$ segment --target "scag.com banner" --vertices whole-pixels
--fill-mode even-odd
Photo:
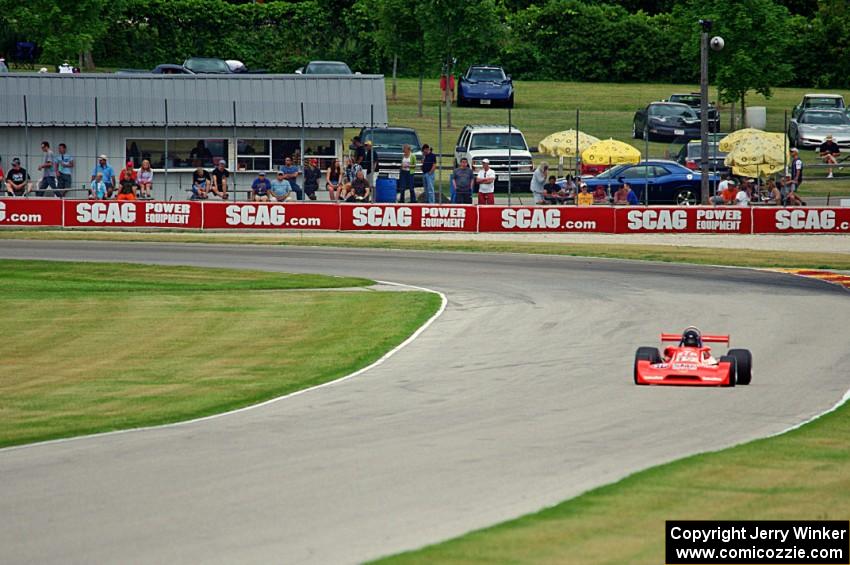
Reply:
[[[513,207],[493,206],[482,206],[478,208],[479,218],[479,232],[592,232],[613,233],[615,226],[614,209],[610,207],[565,207],[517,206]]]
[[[252,229],[339,230],[339,207],[331,204],[271,203],[219,203],[204,203],[204,229],[248,228]]]
[[[616,233],[752,233],[752,218],[750,209],[742,207],[697,207],[667,208],[640,208],[625,207],[614,209],[616,216]]]
[[[66,201],[64,203],[64,226],[69,227],[142,227],[187,228],[198,229],[202,227],[202,211],[201,204],[197,202],[122,201]]]
[[[55,199],[37,199],[11,198],[0,201],[0,227],[19,227],[23,226],[40,227],[59,227],[63,226],[62,209],[62,201]]]
[[[373,231],[456,231],[475,232],[478,228],[478,210],[475,206],[463,205],[363,205],[350,205],[344,204],[339,206],[340,218],[340,229],[346,231],[352,230]]]
[[[752,210],[753,216],[753,233],[850,233],[850,208],[758,208]]]

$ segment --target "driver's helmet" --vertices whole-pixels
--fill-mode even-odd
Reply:
[[[693,347],[702,347],[702,340],[701,333],[699,329],[695,327],[689,327],[684,330],[682,335],[681,344],[682,346]]]

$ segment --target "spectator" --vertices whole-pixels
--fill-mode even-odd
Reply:
[[[793,148],[790,150],[791,154],[791,165],[790,172],[792,185],[791,191],[794,192],[798,191],[803,180],[803,163],[799,156],[798,148]]]
[[[638,198],[632,190],[629,184],[625,183],[616,192],[614,198],[614,205],[638,205],[639,203]]]
[[[399,175],[399,183],[398,187],[399,193],[399,202],[404,202],[405,189],[409,191],[410,199],[410,203],[416,203],[416,197],[414,183],[414,176],[416,161],[415,155],[412,152],[410,144],[404,144],[402,150],[402,154]]]
[[[6,190],[9,196],[24,196],[32,191],[32,185],[30,177],[26,170],[21,167],[20,159],[16,157],[12,161],[12,167],[8,172],[5,180]]]
[[[133,162],[129,160],[126,164],[126,168],[122,170],[119,176],[119,191],[117,196],[117,200],[136,200],[137,192],[137,174],[133,167]]]
[[[37,188],[36,195],[40,197],[44,195],[48,186],[52,190],[54,195],[59,196],[57,191],[55,157],[48,141],[41,142],[41,149],[43,153],[43,162],[38,166],[38,170],[42,171],[42,178]]]
[[[139,198],[152,199],[152,183],[154,174],[149,159],[143,159],[141,166],[137,173],[137,185],[139,189]]]
[[[280,171],[284,173],[284,178],[290,183],[292,190],[296,193],[298,201],[303,200],[303,192],[301,188],[296,182],[300,172],[299,166],[293,164],[293,160],[292,157],[285,157],[284,161],[284,165],[279,168]]]
[[[721,204],[726,205],[731,205],[735,203],[736,197],[739,190],[736,181],[733,179],[728,179],[727,183],[721,194]]]
[[[424,192],[428,203],[435,203],[434,182],[437,162],[436,157],[428,144],[424,144],[422,148],[423,154],[422,172]],[[481,194],[479,186],[479,200]],[[495,173],[493,175],[495,179]]]
[[[211,176],[209,172],[205,170],[202,166],[198,165],[192,176],[192,195],[191,200],[207,199],[211,183]]]
[[[352,137],[353,159],[353,163],[362,166],[363,161],[366,159],[366,151],[359,136]],[[353,177],[349,180],[353,181],[355,177]]]
[[[827,135],[824,142],[819,147],[819,152],[823,162],[832,165],[837,165],[837,160],[840,155],[840,149],[837,143],[834,142],[832,135]],[[826,178],[833,178],[833,167],[828,167],[828,174]]]
[[[356,177],[348,187],[344,188],[340,195],[341,199],[347,202],[361,202],[368,201],[371,193],[371,188],[365,174],[365,170],[361,169],[356,172]]]
[[[311,159],[305,164],[303,173],[304,177],[304,192],[310,200],[316,201],[316,192],[319,187],[319,180],[321,177],[321,172],[318,167],[318,163],[316,159]]]
[[[90,180],[94,181],[98,172],[102,173],[102,179],[107,188],[107,198],[111,197],[115,186],[115,174],[114,170],[108,162],[106,154],[100,155],[96,164],[92,172]]]
[[[121,187],[125,183],[129,183],[137,186],[137,173],[134,169],[132,161],[127,161],[125,168],[120,171],[119,175],[118,182]]]
[[[207,163],[212,163],[212,153],[206,146],[204,140],[198,140],[197,144],[190,152],[189,157],[195,167],[202,167]]]
[[[0,157],[0,185],[5,186],[5,173],[2,166],[2,157]]]
[[[346,180],[346,184],[349,184],[355,180],[358,171],[363,168],[355,161],[355,158],[348,158],[345,173]]]
[[[576,204],[579,206],[591,206],[593,203],[593,195],[588,192],[588,187],[586,183],[582,182],[580,185],[580,191],[576,198]]]
[[[742,185],[740,189],[737,193],[735,197],[735,204],[739,206],[748,206],[752,198],[752,190],[750,182],[751,179],[748,179],[747,182]]]
[[[544,191],[544,186],[546,183],[549,166],[547,162],[543,161],[533,173],[530,185],[530,189],[534,199],[534,203],[538,205],[547,203],[546,202]]]
[[[339,159],[335,159],[329,168],[326,175],[326,187],[329,193],[330,201],[336,201],[342,180],[342,168]]]
[[[227,163],[225,159],[220,159],[211,173],[211,192],[223,200],[228,200],[229,178],[230,174],[226,167]]]
[[[264,172],[260,171],[257,178],[253,181],[251,186],[252,190],[252,200],[255,202],[269,202],[269,196],[268,194],[271,189],[271,185]],[[281,172],[281,178],[286,176]]]
[[[478,205],[495,205],[495,195],[494,197],[495,188],[496,174],[494,170],[490,168],[490,161],[486,157],[482,162],[482,169],[476,174],[476,183],[478,186]],[[432,191],[433,189],[433,179],[432,181]]]
[[[557,204],[564,202],[567,198],[566,189],[558,183],[556,178],[553,174],[548,177],[548,182],[543,187],[543,193],[544,203]]]
[[[472,204],[472,196],[475,173],[469,166],[468,159],[464,157],[461,160],[458,168],[453,171],[450,181],[455,195],[455,201],[459,204]]]
[[[723,196],[723,192],[727,189],[730,183],[734,183],[730,176],[726,175],[716,186],[716,190],[715,195],[710,198],[710,202],[715,205],[721,205],[725,204],[725,200]]]
[[[451,102],[454,102],[455,84],[455,79],[452,73],[447,78],[446,74],[442,74],[440,78],[441,100],[442,103],[446,103],[447,93]]]
[[[72,188],[73,179],[72,175],[75,164],[74,159],[71,155],[67,153],[67,147],[65,143],[60,143],[57,148],[59,153],[55,155],[55,161],[57,176],[57,193],[60,198],[64,198],[67,190]]]
[[[770,205],[774,205],[778,206],[783,204],[783,199],[781,193],[774,180],[775,179],[769,179],[766,186],[767,196],[766,204]]]
[[[100,200],[106,200],[108,192],[107,186],[103,179],[104,177],[103,172],[98,172],[95,177],[96,178],[90,182],[89,199]]]
[[[6,63],[4,58],[0,57],[0,73],[8,73],[9,69]]]
[[[786,175],[783,180],[780,189],[781,194],[783,197],[783,202],[785,206],[796,206],[807,205],[799,197],[794,189],[795,187],[792,176],[790,175]]]
[[[373,149],[373,143],[371,138],[364,143],[365,156],[361,164],[361,165],[365,172],[367,180],[372,184],[374,183],[374,178],[373,173],[377,172],[379,168],[379,164],[377,160],[377,156]]]
[[[277,171],[276,178],[269,181],[269,187],[270,197],[275,200],[281,202],[291,200],[293,195],[292,192],[292,188],[290,182],[284,178],[284,173],[281,171]]]
[[[593,204],[602,204],[608,202],[608,195],[605,186],[601,185],[597,185],[592,193],[593,197]]]

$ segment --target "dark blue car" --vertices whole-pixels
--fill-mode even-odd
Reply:
[[[460,80],[457,101],[457,106],[482,106],[499,105],[512,108],[514,104],[514,90],[511,77],[505,73],[501,67],[487,66],[471,66]]]
[[[599,185],[609,187],[612,194],[625,183],[629,184],[641,203],[660,204],[695,205],[702,201],[701,186],[701,173],[691,170],[673,161],[665,160],[646,160],[637,164],[619,165],[607,170],[595,177],[583,179],[591,191]],[[712,191],[719,180],[717,175],[709,174],[709,181]]]

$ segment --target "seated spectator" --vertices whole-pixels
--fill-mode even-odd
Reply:
[[[598,185],[594,190],[593,195],[593,204],[600,204],[609,202],[609,198],[606,189],[606,187],[602,185]]]
[[[368,202],[371,194],[371,188],[366,177],[364,169],[357,170],[357,175],[352,183],[341,191],[340,199],[346,202]]]
[[[284,178],[284,174],[282,171],[278,171],[275,179],[269,181],[269,192],[270,198],[276,201],[281,202],[287,201],[292,199],[294,195],[293,194],[290,182]]]
[[[329,168],[326,175],[326,187],[329,193],[330,201],[336,201],[341,184],[343,180],[342,168],[339,159],[334,159],[333,163]]]
[[[117,200],[136,200],[138,187],[137,186],[137,174],[133,167],[133,162],[127,162],[126,168],[122,170],[119,176],[119,183]]]
[[[832,165],[836,165],[838,161],[837,160],[840,155],[840,148],[834,141],[832,135],[827,135],[824,142],[819,147],[819,152],[823,162]],[[826,178],[833,178],[833,167],[828,167],[828,174]]]
[[[319,180],[321,176],[321,171],[318,167],[318,161],[315,159],[311,159],[306,164],[303,171],[304,181],[304,192],[309,199],[315,201],[316,199],[316,192],[319,187]]]
[[[721,204],[728,205],[732,205],[735,203],[736,197],[739,191],[736,181],[732,179],[728,179],[726,187],[723,190],[721,194],[722,201]]]
[[[554,175],[549,175],[547,183],[543,185],[542,191],[544,203],[558,204],[563,202],[568,198],[566,189],[562,186],[558,184]]]
[[[748,184],[744,184],[737,193],[735,199],[735,204],[739,206],[748,206],[752,198],[752,194],[751,189]]]
[[[805,202],[800,199],[796,191],[796,186],[791,175],[786,175],[781,182],[780,192],[783,197],[783,202],[785,206],[806,206]]]
[[[725,176],[716,186],[715,195],[710,197],[710,202],[715,205],[720,205],[727,204],[723,196],[723,192],[727,189],[730,183],[734,183],[734,180],[729,176]]]
[[[777,206],[782,205],[783,199],[780,191],[773,179],[769,179],[766,186],[767,198],[765,203],[769,205],[773,205]]]
[[[152,190],[153,172],[149,159],[144,159],[140,168],[137,174],[137,185],[139,188],[139,198],[152,199]]]
[[[224,159],[220,159],[211,174],[211,192],[223,200],[228,200],[229,178],[230,174],[226,167],[227,163]]]
[[[12,168],[7,172],[5,183],[6,191],[9,196],[24,196],[32,191],[32,183],[28,172],[21,165],[20,159],[16,157],[12,161]]]
[[[203,199],[207,199],[210,188],[211,180],[211,175],[199,164],[193,173],[192,180],[192,200]]]
[[[1,162],[2,164],[2,157],[0,157],[0,184],[1,182],[4,187],[5,185],[5,174]]]
[[[290,183],[292,190],[296,193],[298,200],[303,200],[303,193],[301,187],[296,183],[300,172],[299,167],[293,164],[293,159],[290,157],[286,157],[283,166],[281,166],[279,170],[284,173],[284,178]]]
[[[103,181],[107,187],[107,198],[111,198],[113,191],[116,187],[116,175],[113,168],[109,165],[107,157],[104,153],[98,157],[98,161],[92,171],[90,178],[91,182],[96,179],[96,174],[100,171],[103,175]]]
[[[106,200],[108,193],[108,188],[103,179],[103,172],[98,172],[95,177],[95,180],[91,180],[89,191],[88,198],[94,200]]]
[[[638,205],[639,203],[638,199],[628,184],[624,183],[622,187],[615,193],[614,200],[614,205]]]
[[[253,181],[251,186],[252,190],[252,200],[256,202],[269,202],[269,196],[268,194],[271,189],[271,185],[264,172],[258,172],[258,177]]]
[[[576,198],[576,204],[579,206],[591,206],[594,201],[593,195],[588,192],[588,187],[586,183],[582,182],[580,185],[580,191]]]

